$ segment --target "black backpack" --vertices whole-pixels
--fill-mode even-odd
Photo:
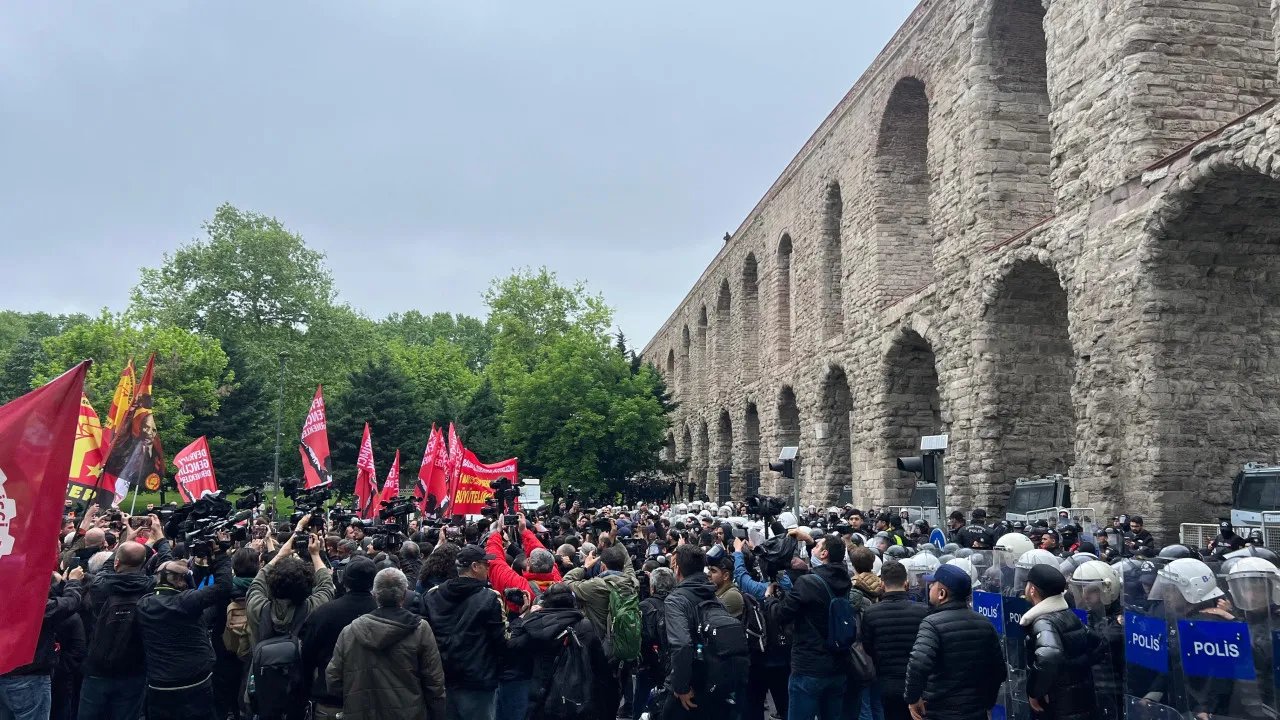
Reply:
[[[738,688],[745,686],[749,665],[749,651],[747,634],[743,622],[729,613],[718,598],[701,602],[698,607],[700,648],[704,674],[705,692],[715,699],[729,699]]]
[[[663,599],[651,597],[641,603],[641,662],[643,667],[653,672],[656,677],[665,677],[666,673],[665,651],[666,641],[666,631],[664,605]]]
[[[749,593],[742,593],[744,603],[743,622],[747,636],[750,652],[753,657],[763,655],[767,649],[768,630],[764,607],[759,599]]]
[[[791,624],[782,621],[778,616],[781,605],[781,601],[777,598],[767,598],[763,604],[763,611],[766,623],[767,632],[766,641],[766,652],[781,657],[789,658],[793,641]]]
[[[555,662],[550,685],[542,705],[541,717],[547,720],[581,720],[594,716],[591,690],[594,682],[594,676],[591,659],[587,648],[573,627],[569,627],[560,636],[564,644]]]
[[[86,662],[95,674],[109,677],[138,671],[137,663],[143,656],[141,641],[135,622],[137,603],[143,595],[139,594],[113,594],[109,596],[99,612],[95,623],[93,636],[88,648]]]
[[[268,602],[263,609],[258,625],[259,640],[255,644],[250,655],[249,674],[247,680],[247,694],[250,708],[254,717],[263,720],[276,720],[286,717],[297,704],[297,699],[307,687],[301,671],[301,643],[298,637],[298,631],[306,615],[306,605],[298,606],[295,611],[291,629],[288,634],[277,634],[271,619],[272,603]]]

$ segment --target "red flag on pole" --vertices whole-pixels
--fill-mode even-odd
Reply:
[[[327,420],[322,390],[322,386],[318,386],[301,431],[300,451],[305,482],[304,487],[308,490],[332,482],[332,467],[327,432]]]
[[[390,470],[382,491],[381,498],[381,503],[387,503],[394,502],[397,498],[399,494],[400,454],[399,448],[397,449],[394,457],[393,464]]]
[[[194,502],[207,493],[217,492],[218,488],[206,437],[202,436],[174,455],[173,462],[178,469],[175,479],[178,491],[186,503]]]
[[[458,476],[463,460],[463,447],[456,433],[454,425],[451,421],[448,433],[448,452],[445,470],[446,492],[443,504],[450,516],[454,514],[453,506],[458,484]]]
[[[357,475],[355,485],[355,491],[358,501],[357,513],[361,519],[372,519],[376,514],[375,501],[379,495],[377,485],[369,424],[365,423],[362,441],[357,460]]]
[[[102,424],[102,432],[101,445],[105,452],[111,445],[115,434],[122,427],[128,410],[134,399],[136,392],[136,375],[132,357],[121,373],[107,413],[106,422]]]
[[[453,512],[457,515],[478,515],[485,506],[485,501],[495,494],[489,483],[504,477],[515,483],[518,479],[518,458],[512,458],[493,464],[482,464],[471,451],[463,448],[464,459],[459,469],[453,506]]]
[[[424,452],[418,475],[418,480],[414,485],[413,496],[417,505],[421,507],[425,498],[425,489],[429,479],[429,474],[432,461],[431,452],[437,426],[433,423]]]
[[[91,502],[96,494],[96,487],[103,470],[104,458],[107,448],[103,441],[104,430],[95,411],[86,396],[82,394],[80,405],[80,413],[67,490],[67,498],[75,502]]]
[[[5,632],[0,633],[0,675],[32,662],[40,634],[52,571],[56,566],[60,522],[80,414],[80,401],[90,361],[85,361],[49,383],[0,407],[0,578],[5,578]]]
[[[441,430],[433,425],[419,475],[418,487],[421,512],[425,514],[438,514],[444,510],[446,498],[446,464],[447,460],[444,436]]]
[[[132,488],[141,485],[151,491],[159,491],[166,468],[166,465],[156,423],[152,393],[154,362],[154,354],[149,357],[146,368],[138,384],[134,398],[126,413],[124,423],[115,435],[105,460],[105,466],[98,489],[114,492],[99,492],[94,501],[102,506],[118,504]]]

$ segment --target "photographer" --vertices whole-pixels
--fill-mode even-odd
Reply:
[[[192,576],[186,562],[170,561],[160,565],[155,593],[139,599],[136,611],[136,621],[142,637],[147,676],[146,713],[148,720],[186,720],[193,718],[216,720],[211,681],[214,655],[209,633],[202,619],[205,609],[228,603],[231,593],[231,559],[225,553],[222,542],[230,543],[225,536],[211,547],[214,583],[201,589],[194,589]]]
[[[48,581],[49,593],[46,601],[42,623],[32,662],[14,669],[0,677],[0,709],[5,717],[26,718],[45,720],[49,717],[52,701],[52,674],[58,661],[58,638],[63,625],[75,617],[80,607],[82,595],[81,581],[84,576],[84,568],[76,567],[69,572],[64,583],[62,576],[52,573]]]
[[[247,596],[250,637],[253,644],[276,634],[286,634],[299,626],[307,614],[333,598],[335,590],[331,572],[323,563],[320,552],[321,544],[319,536],[305,533],[311,517],[309,513],[298,521],[294,535],[290,536],[275,556],[258,574],[251,585]],[[293,556],[294,544],[305,538],[310,563]],[[269,619],[270,627],[263,628],[262,622]]]
[[[523,574],[515,571],[507,560],[503,543],[503,535],[501,531],[492,532],[486,542],[485,552],[495,557],[490,562],[490,585],[495,591],[502,593],[509,588],[517,588],[533,598],[539,597],[548,586],[561,581],[560,571],[555,567],[554,558],[527,526],[525,515],[519,514],[518,527],[523,552],[526,558],[526,568]]]

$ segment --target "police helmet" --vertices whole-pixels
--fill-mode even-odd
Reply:
[[[1122,588],[1120,575],[1113,567],[1099,560],[1090,559],[1076,567],[1069,582],[1073,598],[1081,605],[1094,605],[1089,600],[1095,592],[1099,593],[1100,605],[1105,608],[1113,603],[1119,598]]]
[[[1203,561],[1192,558],[1176,558],[1157,570],[1157,577],[1149,594],[1150,599],[1167,601],[1180,598],[1193,606],[1222,596],[1223,592],[1217,586],[1213,571]]]
[[[1001,536],[994,546],[1002,565],[1012,568],[1024,554],[1034,549],[1034,545],[1028,537],[1020,533],[1012,532]]]
[[[1245,611],[1263,610],[1273,605],[1280,605],[1280,572],[1274,564],[1258,557],[1243,557],[1236,560],[1226,577],[1234,605]]]

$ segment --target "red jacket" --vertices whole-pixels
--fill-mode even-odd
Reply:
[[[489,579],[491,587],[500,594],[507,588],[518,588],[534,598],[552,584],[562,579],[558,568],[553,565],[551,573],[536,573],[526,572],[523,576],[513,570],[506,559],[502,532],[492,532],[486,542],[486,552],[496,557],[489,561]],[[526,529],[521,532],[521,539],[524,553],[527,558],[535,549],[545,548],[532,531]],[[531,580],[540,587],[536,593],[531,587]]]

